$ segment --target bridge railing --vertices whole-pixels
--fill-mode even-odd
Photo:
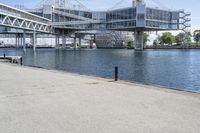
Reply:
[[[88,24],[100,24],[101,22],[97,20],[88,20],[86,21],[74,21],[60,22],[55,22],[51,23],[54,25],[52,26],[66,25],[75,25]]]

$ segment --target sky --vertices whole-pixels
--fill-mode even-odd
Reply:
[[[191,20],[192,18],[191,25],[192,25],[191,30],[198,29],[200,29],[200,0],[145,0],[146,4],[149,6],[160,7],[166,9],[175,9],[173,10],[185,9],[186,12],[191,12]],[[114,9],[118,7],[130,7],[131,5],[132,0],[78,0],[80,2],[88,8],[92,10],[103,10]],[[0,3],[6,4],[11,6],[18,5],[24,5],[24,6],[29,8],[34,7],[41,3],[41,2],[45,0],[0,0]],[[68,3],[75,3],[76,0],[68,0]],[[115,6],[116,5],[118,6]]]

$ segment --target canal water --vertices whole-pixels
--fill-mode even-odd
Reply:
[[[113,78],[114,74],[114,67],[119,65],[119,76],[121,80],[126,80],[130,82],[138,82],[146,84],[151,84],[158,85],[185,90],[200,92],[200,50],[147,50],[138,52],[133,50],[119,49],[105,49],[87,50],[89,49],[81,50],[67,50],[45,49],[37,49],[37,52],[35,53],[29,48],[26,53],[19,49],[0,49],[0,54],[6,53],[6,55],[14,55],[23,56],[24,64],[25,65],[37,66],[52,69],[60,70],[87,75],[92,75],[107,78]]]

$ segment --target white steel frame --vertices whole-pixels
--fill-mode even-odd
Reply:
[[[7,6],[0,3],[0,26],[15,28],[19,29],[32,31],[39,32],[47,33],[51,33],[51,21],[42,17],[35,15],[32,14],[24,11],[18,10],[18,9]],[[36,18],[34,19],[30,19],[20,16],[26,16],[32,18]]]

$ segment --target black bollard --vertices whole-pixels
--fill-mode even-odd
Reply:
[[[115,81],[118,81],[118,66],[115,66]]]
[[[6,54],[4,52],[3,57],[6,58]]]
[[[21,56],[20,60],[20,64],[23,65],[23,60]]]

